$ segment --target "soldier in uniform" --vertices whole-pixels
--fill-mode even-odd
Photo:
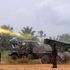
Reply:
[[[52,61],[53,67],[51,68],[57,68],[57,52],[56,43],[53,43],[52,46]]]

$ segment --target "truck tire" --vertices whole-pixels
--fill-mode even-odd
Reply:
[[[11,57],[14,61],[15,60],[17,59],[18,55],[14,53],[11,55]]]
[[[60,64],[63,62],[62,58],[59,56],[57,56],[57,63]]]
[[[51,61],[50,60],[48,55],[45,55],[41,57],[41,60],[42,64],[50,64]]]

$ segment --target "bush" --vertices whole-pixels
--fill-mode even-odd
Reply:
[[[39,59],[31,59],[30,57],[28,58],[24,57],[22,58],[18,58],[15,60],[12,59],[9,55],[10,52],[9,51],[5,51],[3,52],[2,53],[2,64],[41,64],[41,60]]]

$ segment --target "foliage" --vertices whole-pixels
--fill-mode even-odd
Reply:
[[[13,27],[11,27],[8,25],[9,26],[5,25],[1,25],[3,26],[0,26],[1,29],[4,29],[12,31],[13,29]]]
[[[61,34],[63,35],[59,35],[55,38],[54,39],[58,41],[66,43],[70,43],[70,34]],[[61,49],[62,51],[66,50],[67,51],[70,47],[66,46],[64,48],[64,45]]]
[[[10,49],[10,46],[9,48],[10,44],[10,39],[13,37],[9,34],[12,32],[13,28],[9,26],[3,25],[0,27],[0,38],[1,42],[0,40],[0,46],[1,48],[0,49]]]
[[[22,36],[24,40],[31,39],[32,39],[32,35],[30,34],[25,34]]]
[[[41,37],[46,37],[46,33],[45,35],[44,33],[41,29],[39,32],[38,30],[38,33],[41,39]]]
[[[70,43],[70,34],[64,34],[57,36],[56,40],[63,42]]]
[[[19,58],[15,60],[11,59],[11,57],[9,55],[10,51],[3,51],[2,54],[2,64],[41,64],[41,60],[40,59],[36,59],[34,60],[24,57],[19,59]]]
[[[26,26],[28,27],[24,27],[21,29],[21,33],[24,34],[29,34],[34,35],[35,32],[32,27],[30,27]]]
[[[34,28],[30,27],[26,26],[28,27],[24,27],[21,29],[21,33],[23,37],[23,39],[26,39],[24,40],[28,39],[36,41],[39,41],[38,37],[35,35],[36,31],[32,29]]]

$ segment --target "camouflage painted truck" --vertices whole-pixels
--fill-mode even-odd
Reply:
[[[40,58],[42,63],[44,64],[48,64],[47,63],[49,64],[52,63],[52,54],[51,56],[52,48],[51,50],[52,45],[51,47],[52,43],[54,43],[55,42],[58,47],[58,53],[57,62],[60,63],[68,62],[68,61],[70,57],[70,52],[66,51],[69,49],[70,44],[65,43],[53,40],[47,39],[45,39],[44,42],[46,44],[39,44],[38,42],[31,40],[24,41],[23,43],[21,42],[17,43],[19,44],[19,48],[13,48],[10,54],[10,56],[14,59],[25,57],[29,58],[31,55],[31,59],[39,59]],[[66,47],[64,50],[63,47]],[[16,40],[16,42],[17,42],[17,41]],[[63,50],[62,51],[62,49],[63,49]]]

